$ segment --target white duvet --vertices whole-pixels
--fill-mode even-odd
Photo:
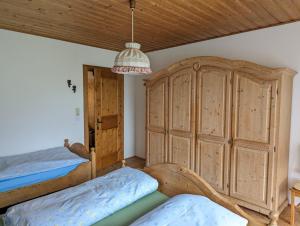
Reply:
[[[11,207],[4,216],[4,221],[6,226],[82,226],[89,226],[117,211],[131,204],[137,200],[157,190],[159,184],[155,179],[139,170],[125,167],[103,176],[74,187],[70,188],[42,197]]]
[[[247,226],[247,220],[234,213],[215,203],[203,196],[186,194],[181,194],[183,195],[178,195],[170,199],[166,202],[148,213],[134,222],[129,226]]]

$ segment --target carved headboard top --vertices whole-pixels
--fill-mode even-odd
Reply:
[[[91,155],[87,148],[82,144],[80,143],[76,143],[70,144],[68,139],[65,139],[64,142],[64,147],[66,147],[72,152],[78,155],[83,158],[85,158],[91,160],[92,156]]]

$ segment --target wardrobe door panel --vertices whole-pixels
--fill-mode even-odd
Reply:
[[[272,105],[272,99],[273,97],[272,92],[276,88],[276,84],[272,81],[265,80],[256,78],[249,74],[239,72],[235,74],[235,84],[234,101],[235,107],[234,111],[235,117],[234,132],[234,138],[237,139],[252,142],[256,142],[264,144],[272,144],[274,140],[272,136],[274,134],[273,125],[275,113],[274,108]]]
[[[226,106],[227,78],[230,73],[221,69],[209,67],[206,67],[202,69],[198,79],[199,95],[198,104],[199,102],[199,119],[198,123],[199,133],[202,134],[224,138],[225,138],[226,118]]]
[[[232,72],[223,68],[206,66],[201,68],[197,76],[197,97],[196,101],[197,109],[197,126],[196,130],[197,134],[196,155],[196,172],[209,182],[216,190],[224,194],[228,194],[229,172],[229,156],[231,136],[230,132],[231,118],[230,112],[231,98],[231,82]]]
[[[225,167],[225,163],[226,157],[225,153],[228,152],[226,145],[225,145],[221,143],[214,143],[210,141],[207,142],[203,141],[198,141],[197,144],[197,150],[200,154],[198,156],[197,162],[200,163],[199,167],[203,178],[212,186],[216,188],[221,191],[225,191],[224,177],[226,174],[224,171]]]
[[[188,168],[189,168],[193,167],[191,166],[192,158],[191,160],[192,154],[192,146],[193,146],[192,142],[190,138],[186,137],[171,135],[170,138],[170,150],[172,150],[171,158],[171,162],[179,164]]]
[[[165,113],[165,109],[166,101],[164,97],[167,90],[167,88],[164,82],[160,82],[149,89],[149,126],[151,127],[155,127],[164,129],[165,127],[165,122],[166,118]]]
[[[241,147],[235,147],[233,151],[232,166],[233,177],[232,178],[231,196],[235,197],[253,204],[259,205],[263,207],[267,207],[269,203],[267,198],[269,181],[268,182],[269,160],[269,151],[264,151]]]
[[[186,69],[178,72],[172,75],[170,79],[170,95],[171,93],[170,100],[171,98],[170,105],[170,115],[171,113],[170,122],[170,129],[189,133],[192,131],[191,126],[192,117],[193,117],[192,113],[193,107],[192,105],[193,91],[192,87],[193,83],[193,73],[190,69]]]
[[[243,72],[234,72],[233,100],[233,150],[231,160],[231,196],[238,198],[261,207],[270,208],[272,204],[271,200],[273,196],[272,190],[273,176],[273,164],[275,145],[275,124],[277,101],[277,80],[269,80],[268,76],[263,76],[251,74]]]
[[[147,86],[147,120],[146,124],[147,128],[147,133],[146,137],[147,145],[147,165],[150,165],[165,162],[167,159],[167,134],[166,136],[167,129],[168,107],[168,78],[163,78]]]
[[[194,104],[195,98],[195,72],[192,68],[188,67],[189,68],[184,68],[171,74],[169,80],[170,85],[169,86],[169,130],[168,129],[169,137],[169,161],[176,163],[183,164],[189,168],[194,170],[194,128],[195,108]]]
[[[154,132],[149,131],[148,133],[149,147],[149,153],[148,157],[150,164],[154,164],[161,163],[165,161],[165,147],[166,143],[165,139],[165,135],[164,133]]]

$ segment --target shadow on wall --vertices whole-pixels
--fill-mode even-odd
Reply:
[[[300,149],[300,144],[298,144],[296,150],[299,150],[295,153],[294,154],[294,159],[291,159],[289,164],[293,164],[293,166],[292,170],[288,170],[291,172],[294,172],[289,174],[289,187],[292,187],[295,183],[300,182],[300,153],[299,155]],[[300,198],[295,197],[295,204],[298,205],[300,204]],[[288,198],[290,204],[291,202],[291,198],[290,193],[289,191]],[[292,163],[291,160],[293,161]]]
[[[300,175],[300,153],[299,155],[300,149],[300,143],[297,147],[298,152],[297,150],[295,158],[296,160],[295,161],[296,163],[295,168],[295,172]]]
[[[289,180],[290,186],[293,186],[296,182],[300,182],[300,153],[299,155],[300,149],[300,144],[298,144],[296,150],[299,150],[295,153],[294,154],[294,159],[290,159],[290,163],[288,164],[292,164],[293,169],[292,170],[293,174],[289,176],[291,176],[291,178]]]

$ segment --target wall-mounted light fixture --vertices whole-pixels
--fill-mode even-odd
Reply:
[[[73,92],[76,93],[76,85],[73,85],[72,88]]]
[[[67,83],[68,87],[72,89],[73,93],[76,93],[77,88],[76,85],[72,85],[72,81],[71,80],[67,80]]]
[[[67,80],[67,84],[69,88],[70,88],[72,84],[71,80]]]

